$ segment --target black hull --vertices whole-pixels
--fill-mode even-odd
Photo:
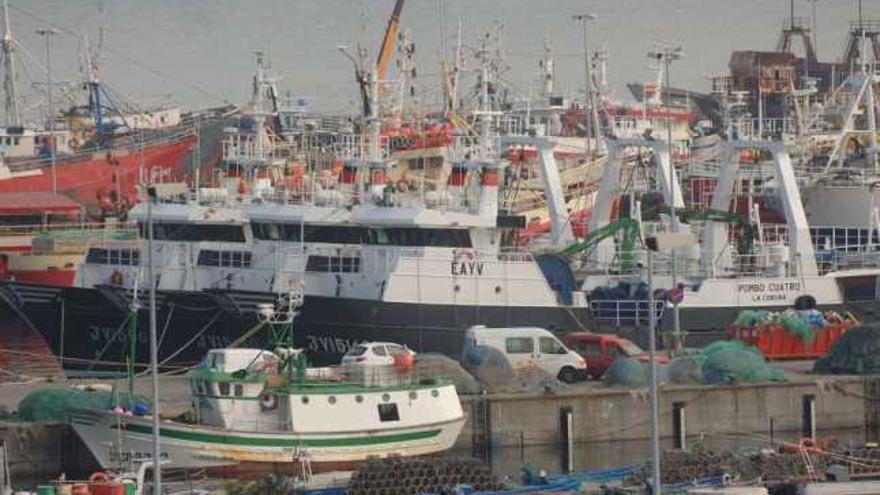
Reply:
[[[295,345],[307,349],[311,362],[317,365],[334,364],[351,346],[364,341],[391,341],[404,344],[419,352],[439,352],[457,358],[463,345],[463,332],[472,325],[501,326],[536,326],[558,331],[598,330],[618,333],[645,347],[648,342],[646,321],[639,325],[624,321],[593,320],[586,308],[467,306],[412,304],[308,296],[295,323]],[[119,371],[124,369],[129,349],[130,292],[110,287],[61,289],[25,284],[10,283],[0,286],[1,318],[13,318],[41,333],[52,352],[64,358],[64,367],[70,370]],[[275,294],[230,291],[162,292],[157,296],[157,330],[159,337],[159,363],[166,368],[183,367],[197,363],[210,349],[229,345],[267,347],[268,330],[259,326],[258,305],[275,302]],[[686,333],[688,346],[702,346],[724,337],[726,328],[743,308],[681,309],[681,328]],[[141,295],[137,318],[137,363],[146,363],[149,355],[148,336],[149,315],[146,295]],[[880,302],[872,300],[821,309],[848,310],[865,321],[875,321],[880,313]],[[663,313],[660,332],[672,329],[672,310]]]
[[[472,325],[503,326],[537,326],[558,330],[582,330],[590,327],[587,308],[469,306],[409,304],[307,296],[295,325],[294,344],[307,350],[313,365],[338,364],[340,356],[357,343],[365,341],[391,341],[404,344],[419,352],[438,352],[457,357],[462,349],[464,331]],[[108,287],[91,289],[75,288],[56,289],[26,284],[8,284],[0,288],[4,318],[16,318],[31,326],[43,336],[52,352],[62,357],[66,370],[119,371],[124,369],[129,351],[130,292]],[[159,338],[159,364],[167,368],[186,367],[196,363],[211,349],[230,345],[266,347],[269,332],[258,323],[258,305],[277,301],[274,294],[227,291],[207,292],[162,292],[157,297],[157,331]],[[146,296],[141,295],[137,316],[136,363],[148,362],[149,311]]]

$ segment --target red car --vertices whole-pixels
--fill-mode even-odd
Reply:
[[[589,375],[597,379],[603,375],[611,365],[614,360],[620,357],[629,358],[637,358],[645,362],[649,359],[648,354],[638,346],[630,341],[613,334],[602,334],[587,332],[575,332],[561,335],[560,337],[566,346],[579,354],[586,360]],[[656,356],[656,363],[668,363],[669,359],[663,356]]]

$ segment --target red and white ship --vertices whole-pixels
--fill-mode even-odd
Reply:
[[[105,149],[58,154],[54,168],[50,159],[40,157],[28,158],[15,158],[0,166],[0,193],[17,192],[58,192],[84,205],[98,204],[105,198],[114,196],[134,201],[135,187],[139,181],[152,182],[166,182],[177,181],[184,177],[184,158],[196,139],[190,132],[166,135],[140,144],[114,143]],[[5,136],[0,130],[0,141]],[[0,152],[4,146],[0,143]]]

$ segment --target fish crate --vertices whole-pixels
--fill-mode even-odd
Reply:
[[[850,320],[821,327],[815,328],[813,339],[806,342],[780,324],[765,324],[741,327],[742,326],[732,326],[727,330],[730,338],[758,348],[767,360],[783,360],[816,359],[825,355],[845,331],[856,325]]]

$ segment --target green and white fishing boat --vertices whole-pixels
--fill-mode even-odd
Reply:
[[[196,421],[190,423],[163,419],[160,429],[162,457],[170,460],[171,467],[193,468],[245,463],[295,463],[336,469],[352,465],[371,457],[427,455],[445,451],[452,447],[463,427],[465,419],[455,386],[440,379],[418,376],[411,370],[389,367],[377,370],[359,366],[324,369],[319,373],[307,368],[301,351],[280,345],[273,350],[232,348],[211,350],[198,367],[190,372]],[[113,411],[78,411],[69,415],[72,426],[104,468],[151,458],[153,428],[151,417],[117,410]],[[280,316],[267,308],[266,315],[271,330],[283,336],[275,342],[289,342],[294,312]]]

